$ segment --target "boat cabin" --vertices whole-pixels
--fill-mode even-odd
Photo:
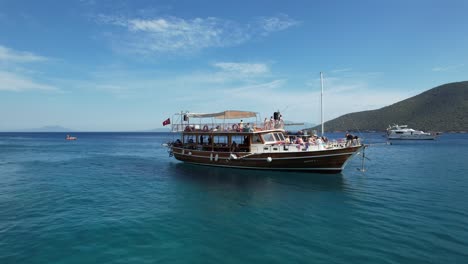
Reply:
[[[175,146],[182,147],[188,149],[194,149],[206,151],[223,152],[251,152],[253,148],[251,147],[258,148],[259,146],[272,145],[280,145],[285,143],[286,139],[283,131],[278,130],[247,132],[239,132],[235,131],[225,132],[207,132],[194,130],[196,131],[183,132],[180,140],[176,142]]]

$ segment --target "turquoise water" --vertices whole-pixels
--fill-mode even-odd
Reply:
[[[436,141],[398,142],[393,145],[375,144],[365,151],[370,160],[366,162],[367,170],[364,174],[357,170],[362,162],[357,156],[340,175],[253,171],[202,167],[180,163],[169,157],[161,144],[173,138],[171,134],[145,133],[76,133],[77,141],[65,142],[63,133],[0,133],[0,263],[305,263],[468,263],[468,135],[445,134]],[[384,142],[380,134],[362,135],[371,143]]]

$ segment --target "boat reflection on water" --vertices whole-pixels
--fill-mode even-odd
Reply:
[[[229,186],[245,188],[266,189],[277,188],[273,186],[283,185],[304,190],[317,191],[330,191],[343,190],[345,187],[344,179],[342,174],[325,174],[305,172],[288,172],[276,171],[248,170],[212,167],[208,169],[204,166],[195,165],[187,163],[175,163],[174,166],[174,175],[176,179],[193,182],[210,186]]]

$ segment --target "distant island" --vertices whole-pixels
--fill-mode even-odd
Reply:
[[[157,128],[149,130],[141,131],[144,132],[171,132],[171,128],[167,127],[168,128]]]
[[[301,130],[309,128],[314,126],[317,125],[312,123],[306,122],[296,122],[284,120],[285,126],[285,130],[292,131]]]
[[[464,132],[468,131],[468,81],[464,81],[445,84],[431,89],[418,95],[379,109],[352,113],[344,115],[324,123],[325,131],[346,131],[350,130],[371,131],[384,131],[390,124],[405,124],[413,128],[427,131],[454,132]],[[311,128],[318,130],[319,126]]]
[[[14,132],[73,132],[71,131],[76,132],[76,130],[67,128],[60,126],[54,126],[50,125],[52,126],[44,126],[39,128],[23,129],[17,130]]]

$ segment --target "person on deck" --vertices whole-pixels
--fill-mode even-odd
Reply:
[[[351,134],[347,133],[345,137],[346,137],[346,142],[345,146],[347,147],[351,146],[354,136]]]
[[[236,142],[234,140],[233,143],[231,145],[230,152],[238,152],[239,150],[239,148]]]
[[[249,124],[248,122],[244,128],[243,127],[243,132],[251,132],[250,122]]]

